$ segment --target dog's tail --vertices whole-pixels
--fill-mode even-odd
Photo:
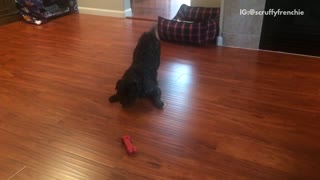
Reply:
[[[160,40],[158,33],[158,27],[159,26],[156,25],[152,26],[152,27],[150,31],[150,32],[154,33],[157,39]]]

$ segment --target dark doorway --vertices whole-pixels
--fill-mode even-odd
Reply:
[[[260,44],[260,49],[279,51],[302,54],[320,56],[320,9],[319,11],[320,4],[320,0],[267,0],[265,10],[274,9],[276,12],[278,9],[291,11],[295,9],[298,10],[304,11],[304,15],[298,15],[294,16],[290,15],[279,15],[275,17],[271,16],[264,16],[263,24],[262,28]]]

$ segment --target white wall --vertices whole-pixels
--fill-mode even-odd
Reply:
[[[258,49],[259,47],[261,30],[262,28],[263,16],[252,16],[240,15],[240,9],[247,9],[264,10],[266,0],[224,0],[223,7],[223,18],[222,31],[220,35],[223,39],[223,46],[227,46],[236,47]]]
[[[78,4],[80,13],[87,14],[99,15],[104,16],[118,17],[123,18],[127,15],[131,13],[130,4],[130,0],[78,0]]]

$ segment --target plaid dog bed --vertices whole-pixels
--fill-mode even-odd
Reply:
[[[214,42],[218,34],[219,26],[220,8],[191,7],[183,4],[180,8],[175,17],[171,20],[169,20],[159,16],[158,19],[158,31],[159,37],[163,40],[178,42],[196,44],[200,45],[204,45],[210,42]]]
[[[39,25],[44,23],[53,18],[71,13],[78,13],[78,9],[77,0],[15,0],[16,6],[18,9],[20,14],[27,23],[30,23]]]

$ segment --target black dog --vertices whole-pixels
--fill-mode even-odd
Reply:
[[[136,47],[134,51],[133,57],[133,61],[130,67],[126,71],[121,79],[117,83],[115,88],[117,92],[108,99],[111,103],[119,101],[123,107],[127,107],[131,105],[135,102],[137,98],[146,97],[151,99],[154,104],[157,108],[163,108],[164,104],[161,100],[161,91],[158,86],[157,77],[157,71],[160,65],[160,41],[157,35],[157,32],[155,26],[148,32],[144,32],[140,38]]]

